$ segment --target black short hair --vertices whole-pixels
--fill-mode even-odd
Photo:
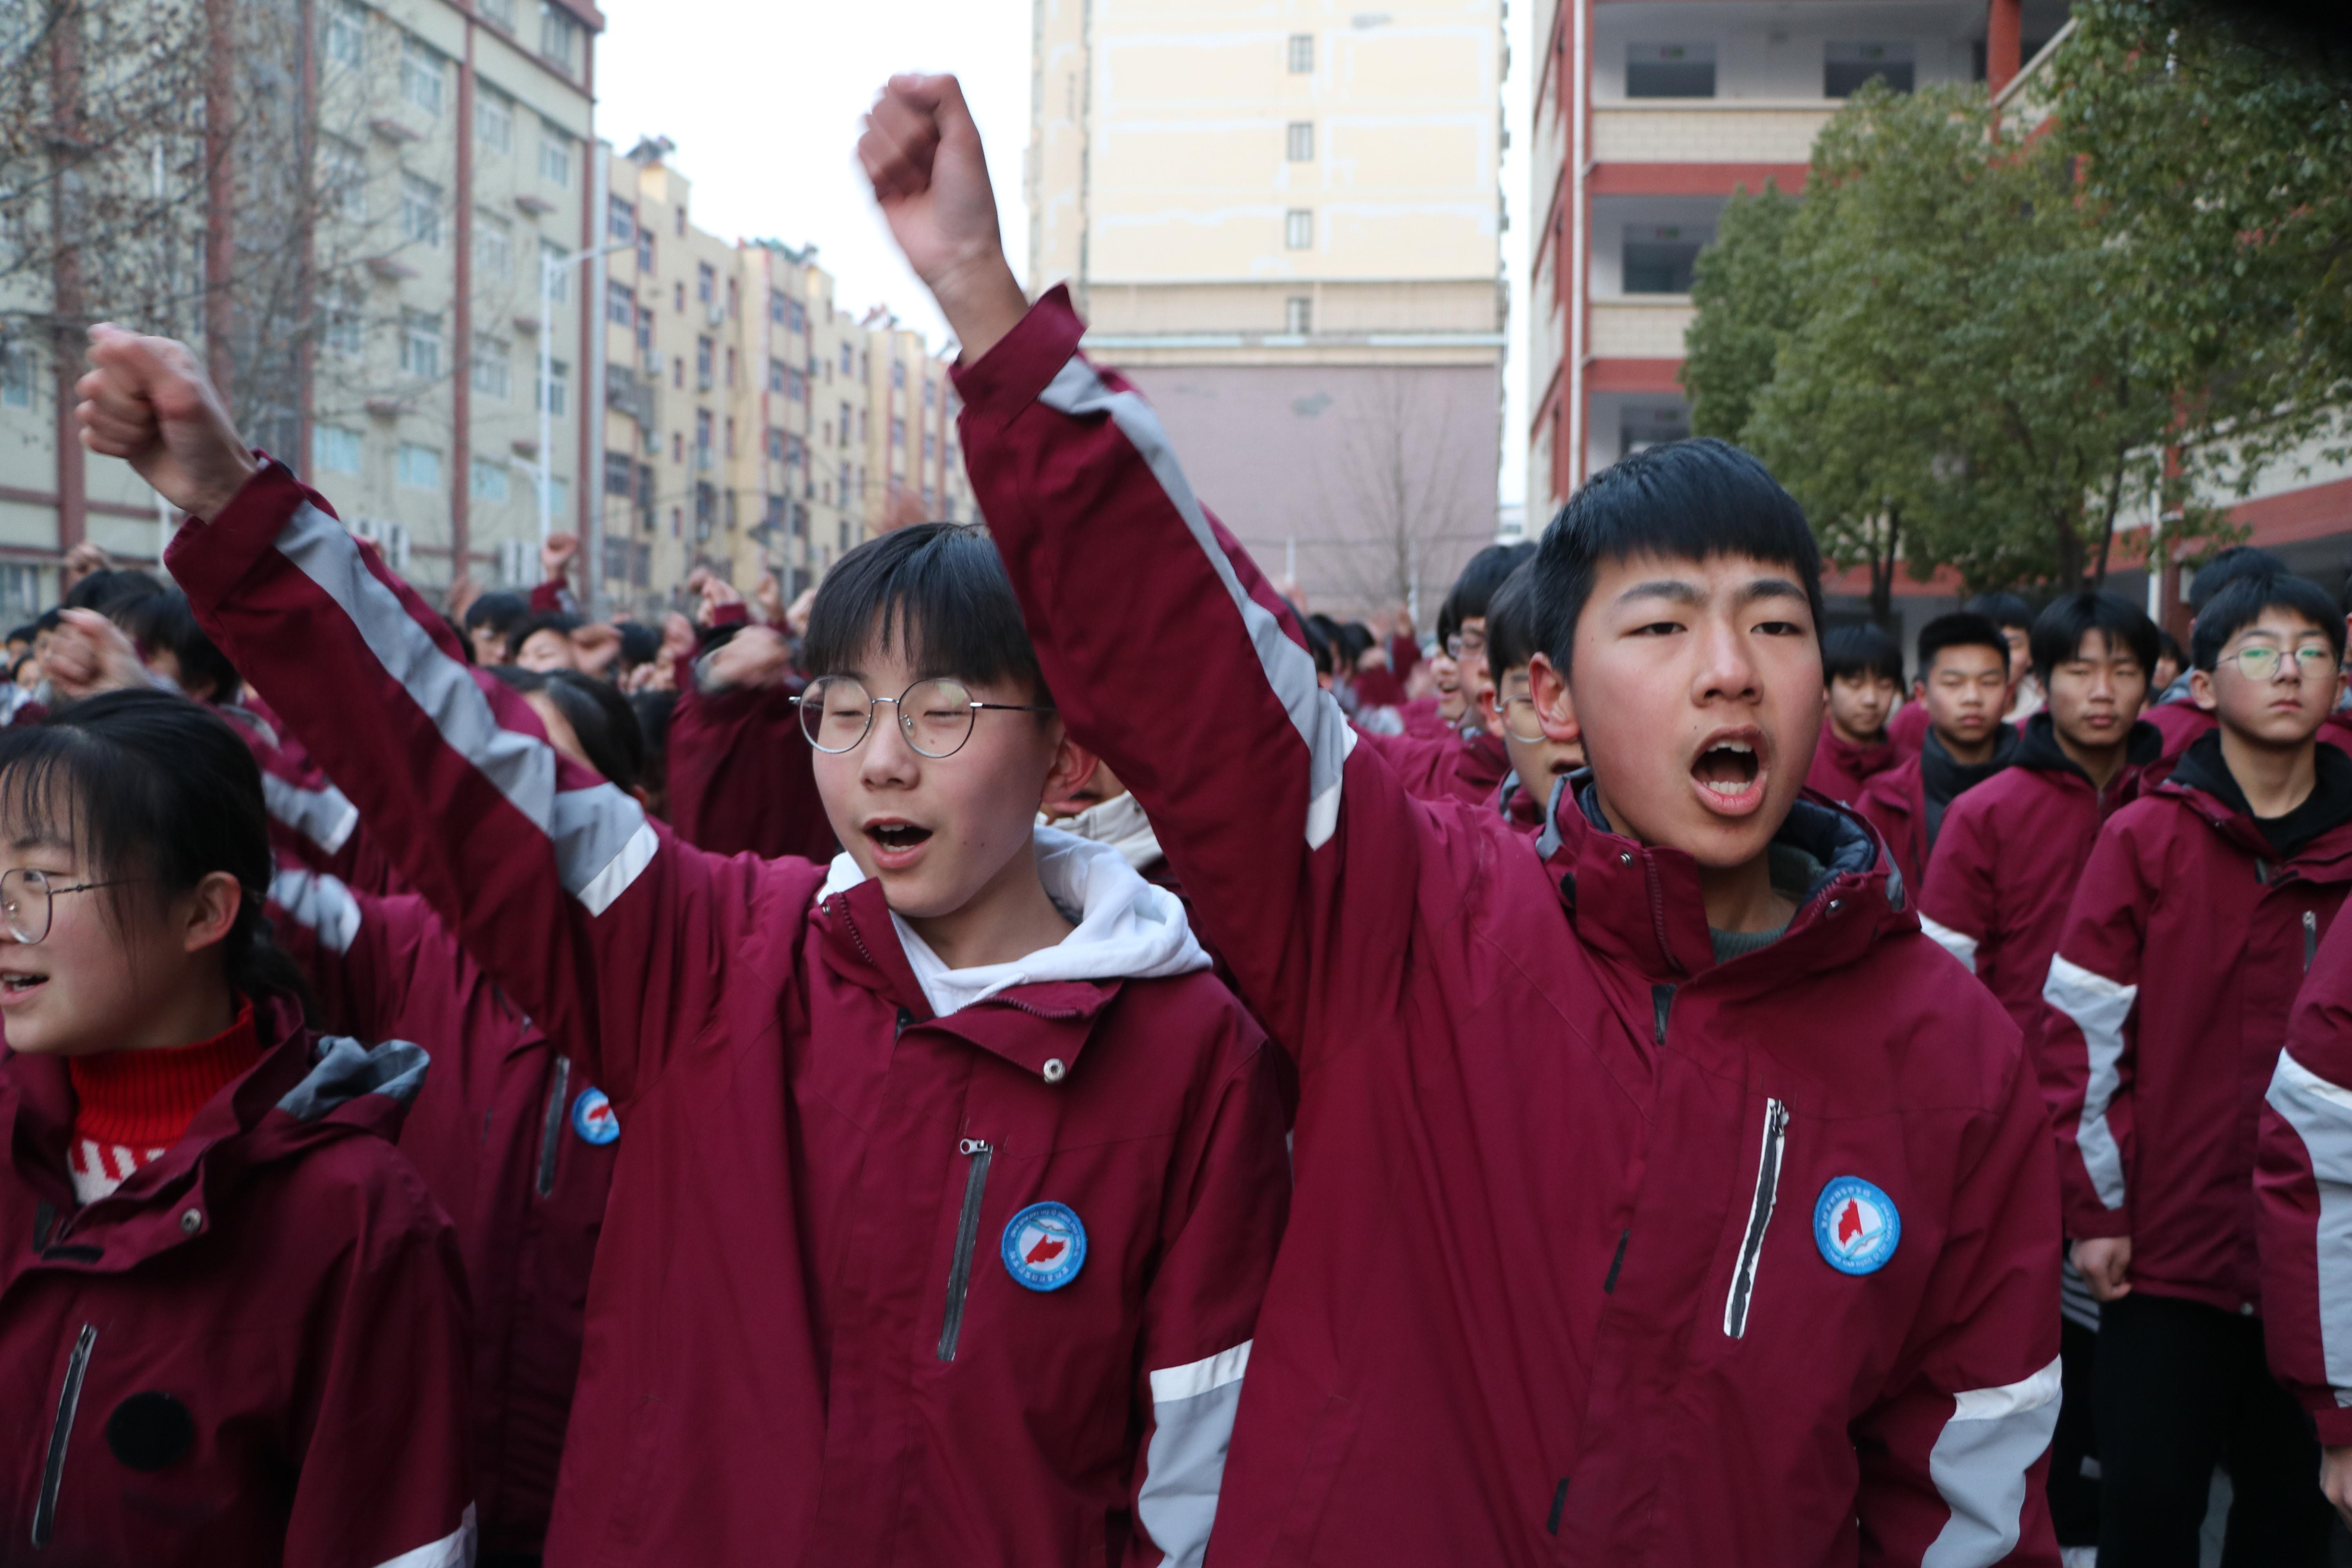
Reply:
[[[925,522],[866,541],[839,559],[823,579],[812,607],[803,658],[814,677],[846,672],[872,647],[901,651],[908,666],[926,677],[950,677],[971,683],[1006,681],[1028,687],[1037,703],[1052,703],[1013,587],[994,546],[973,526]]]
[[[2211,673],[2215,668],[2221,650],[2238,633],[2257,621],[2269,609],[2282,609],[2302,616],[2325,632],[2339,665],[2346,649],[2346,623],[2331,597],[2315,584],[2290,572],[2274,574],[2241,575],[2224,584],[2199,614],[2191,635],[2194,668]]]
[[[1465,620],[1489,616],[1491,596],[1509,576],[1536,553],[1536,545],[1523,542],[1489,545],[1474,555],[1457,577],[1439,612],[1436,629],[1440,647],[1457,633]]]
[[[55,632],[62,624],[62,606],[48,609],[37,618],[34,627],[36,637],[42,632]]]
[[[209,686],[209,700],[219,703],[234,700],[244,684],[237,670],[198,625],[186,594],[175,588],[162,593],[137,597],[120,605],[111,616],[146,658],[158,649],[170,652],[179,668],[182,688],[193,696],[199,687]]]
[[[635,714],[628,700],[611,685],[572,670],[535,671],[507,664],[489,670],[492,678],[522,694],[542,693],[551,700],[572,729],[591,765],[606,779],[625,790],[635,788],[644,775],[646,746]]]
[[[2046,688],[2055,667],[2076,658],[2084,636],[2095,630],[2103,634],[2110,653],[2127,647],[2146,675],[2152,677],[2159,647],[2159,632],[2142,608],[2123,596],[2110,592],[2084,590],[2055,598],[2036,619],[2031,630],[2030,649],[2032,671]]]
[[[615,624],[621,635],[620,661],[624,667],[634,667],[653,662],[660,656],[661,634],[656,628],[635,621],[623,621]]]
[[[1570,499],[1545,530],[1537,556],[1536,574],[1543,622],[1540,643],[1561,671],[1568,671],[1576,628],[1600,565],[1643,555],[1703,561],[1736,554],[1790,568],[1799,578],[1817,628],[1823,618],[1819,547],[1801,508],[1756,457],[1718,438],[1701,437],[1662,443],[1634,454],[1595,475]]]
[[[1305,644],[1319,677],[1328,677],[1336,674],[1331,644],[1318,623],[1318,618],[1305,614],[1297,604],[1286,598],[1284,602],[1298,626]]]
[[[2009,671],[2011,650],[2006,637],[1996,622],[1980,614],[1962,610],[1938,616],[1927,622],[1919,633],[1916,647],[1916,674],[1924,679],[1937,655],[1949,647],[1983,646],[1999,651],[2005,671]]]
[[[553,631],[566,637],[585,624],[582,617],[559,611],[548,611],[530,616],[511,626],[506,633],[505,645],[509,659],[519,657],[523,645],[533,636],[541,631]]]
[[[111,617],[117,609],[132,600],[164,593],[163,584],[151,574],[140,570],[106,568],[89,573],[64,595],[63,608],[87,608]]]
[[[2173,661],[2178,670],[2184,671],[2189,667],[2189,656],[2177,638],[2170,631],[2158,628],[2158,659],[2168,658]]]
[[[1489,598],[1486,612],[1486,658],[1491,679],[1499,689],[1507,672],[1528,665],[1539,648],[1541,623],[1535,570],[1530,561],[1514,571]]]
[[[2195,573],[2189,585],[2189,603],[2192,616],[2201,614],[2204,606],[2230,583],[2246,576],[2277,577],[2290,575],[2290,570],[2283,559],[2264,548],[2235,544],[2222,550]]]
[[[2023,597],[2014,593],[2003,591],[1993,591],[1976,595],[1962,606],[1965,610],[1985,616],[2004,631],[2011,626],[2031,631],[2036,619],[2032,607]]]
[[[1868,676],[1889,679],[1899,688],[1903,680],[1903,658],[1899,645],[1890,634],[1875,624],[1864,623],[1833,627],[1822,638],[1822,656],[1825,686],[1845,676]]]
[[[497,591],[481,595],[467,607],[462,620],[467,633],[486,627],[494,635],[502,636],[530,616],[529,602],[524,596],[511,592]]]
[[[9,630],[3,640],[8,642],[23,640],[29,642],[38,630],[37,623],[27,623]]]

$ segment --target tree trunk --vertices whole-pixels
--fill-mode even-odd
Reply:
[[[1874,622],[1883,626],[1892,624],[1892,580],[1896,568],[1899,534],[1899,510],[1890,505],[1886,511],[1884,558],[1874,552],[1871,568],[1871,615]]]
[[[2095,572],[2092,585],[2095,589],[2104,589],[2127,461],[2126,452],[2119,449],[2116,454],[2104,509]]]

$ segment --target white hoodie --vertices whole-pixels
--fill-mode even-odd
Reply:
[[[1043,982],[1159,978],[1210,968],[1211,959],[1191,933],[1181,900],[1138,876],[1118,848],[1043,826],[1035,831],[1034,854],[1043,886],[1059,908],[1081,914],[1076,928],[1061,942],[1007,963],[950,970],[895,910],[890,919],[934,1015],[943,1017],[1015,985]],[[866,879],[845,851],[833,861],[820,900],[856,885]]]
[[[1100,802],[1080,813],[1051,826],[1076,837],[1118,848],[1129,866],[1139,871],[1165,858],[1152,826],[1136,797],[1129,792]]]

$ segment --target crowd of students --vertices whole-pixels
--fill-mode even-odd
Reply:
[[[1595,476],[1535,543],[1482,551],[1442,605],[1433,643],[1302,613],[1192,494],[1149,405],[1085,354],[1066,296],[1025,300],[1003,262],[980,142],[951,79],[894,79],[859,146],[886,218],[960,337],[964,446],[988,531],[919,524],[860,545],[799,605],[699,582],[700,612],[657,628],[584,621],[563,585],[574,542],[551,540],[542,589],[427,604],[279,462],[249,450],[184,347],[97,328],[79,424],[188,514],[160,580],[77,555],[64,605],[25,629],[0,755],[0,1563],[2024,1563],[2193,1562],[2215,1467],[2229,1475],[2228,1563],[2320,1563],[2352,1489],[2352,931],[2334,921],[2352,869],[2344,610],[2261,550],[2229,551],[2197,574],[2188,653],[2111,593],[1981,600],[1920,630],[1913,683],[1885,631],[1824,626],[1819,552],[1801,511],[1751,457],[1715,441],[1667,443]]]

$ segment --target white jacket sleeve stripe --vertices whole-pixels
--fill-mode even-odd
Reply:
[[[1951,1515],[1921,1560],[1921,1568],[1989,1568],[2006,1560],[2021,1541],[2030,1468],[2047,1447],[2057,1419],[2061,1389],[2061,1364],[2056,1361],[2018,1384],[1955,1394],[1955,1409],[1929,1455],[1930,1476]]]
[[[341,525],[307,502],[296,510],[276,542],[279,552],[343,609],[379,663],[398,680],[449,745],[490,781],[509,804],[547,836],[552,844],[560,883],[594,914],[601,914],[650,861],[657,840],[636,802],[607,782],[577,792],[558,790],[555,753],[541,741],[499,726],[487,699],[466,667],[446,656],[393,594],[371,574],[354,542]]]
[[[2076,1144],[2100,1202],[2109,1210],[2121,1209],[2127,1194],[2119,1145],[2109,1124],[2107,1111],[2120,1086],[2120,1063],[2124,1047],[2122,1029],[2137,999],[2137,986],[2120,984],[2056,954],[2044,987],[2044,999],[2073,1020],[2083,1036],[2088,1054],[2088,1080],[2076,1133]]]
[[[307,790],[265,771],[261,781],[268,815],[331,855],[341,850],[359,824],[357,806],[332,784],[321,790]]]
[[[1306,837],[1309,848],[1320,847],[1336,832],[1345,761],[1356,739],[1335,700],[1320,688],[1311,656],[1286,635],[1276,617],[1245,593],[1179,465],[1155,411],[1134,392],[1115,392],[1082,356],[1072,356],[1038,400],[1045,405],[1073,418],[1106,414],[1143,459],[1217,574],[1243,618],[1267,681],[1308,749],[1309,784]]]
[[[2320,1206],[2316,1232],[2317,1314],[2326,1377],[2339,1406],[2352,1406],[2352,1091],[2318,1076],[2285,1053],[2281,1054],[2266,1100],[2302,1142],[2314,1176]]]
[[[1942,924],[1922,912],[1919,917],[1923,931],[1966,967],[1973,974],[1977,972],[1976,958],[1979,944],[1978,940]]]
[[[281,868],[273,878],[268,896],[295,921],[313,932],[321,944],[338,954],[346,953],[360,932],[363,916],[354,898],[338,879],[292,868]]]
[[[1163,1554],[1168,1568],[1197,1568],[1203,1563],[1252,1341],[1201,1361],[1151,1373],[1154,1427],[1146,1453],[1146,1474],[1137,1494],[1139,1522]]]
[[[467,1503],[457,1531],[440,1540],[402,1553],[379,1564],[377,1568],[470,1568],[474,1562],[477,1544],[476,1505]]]

